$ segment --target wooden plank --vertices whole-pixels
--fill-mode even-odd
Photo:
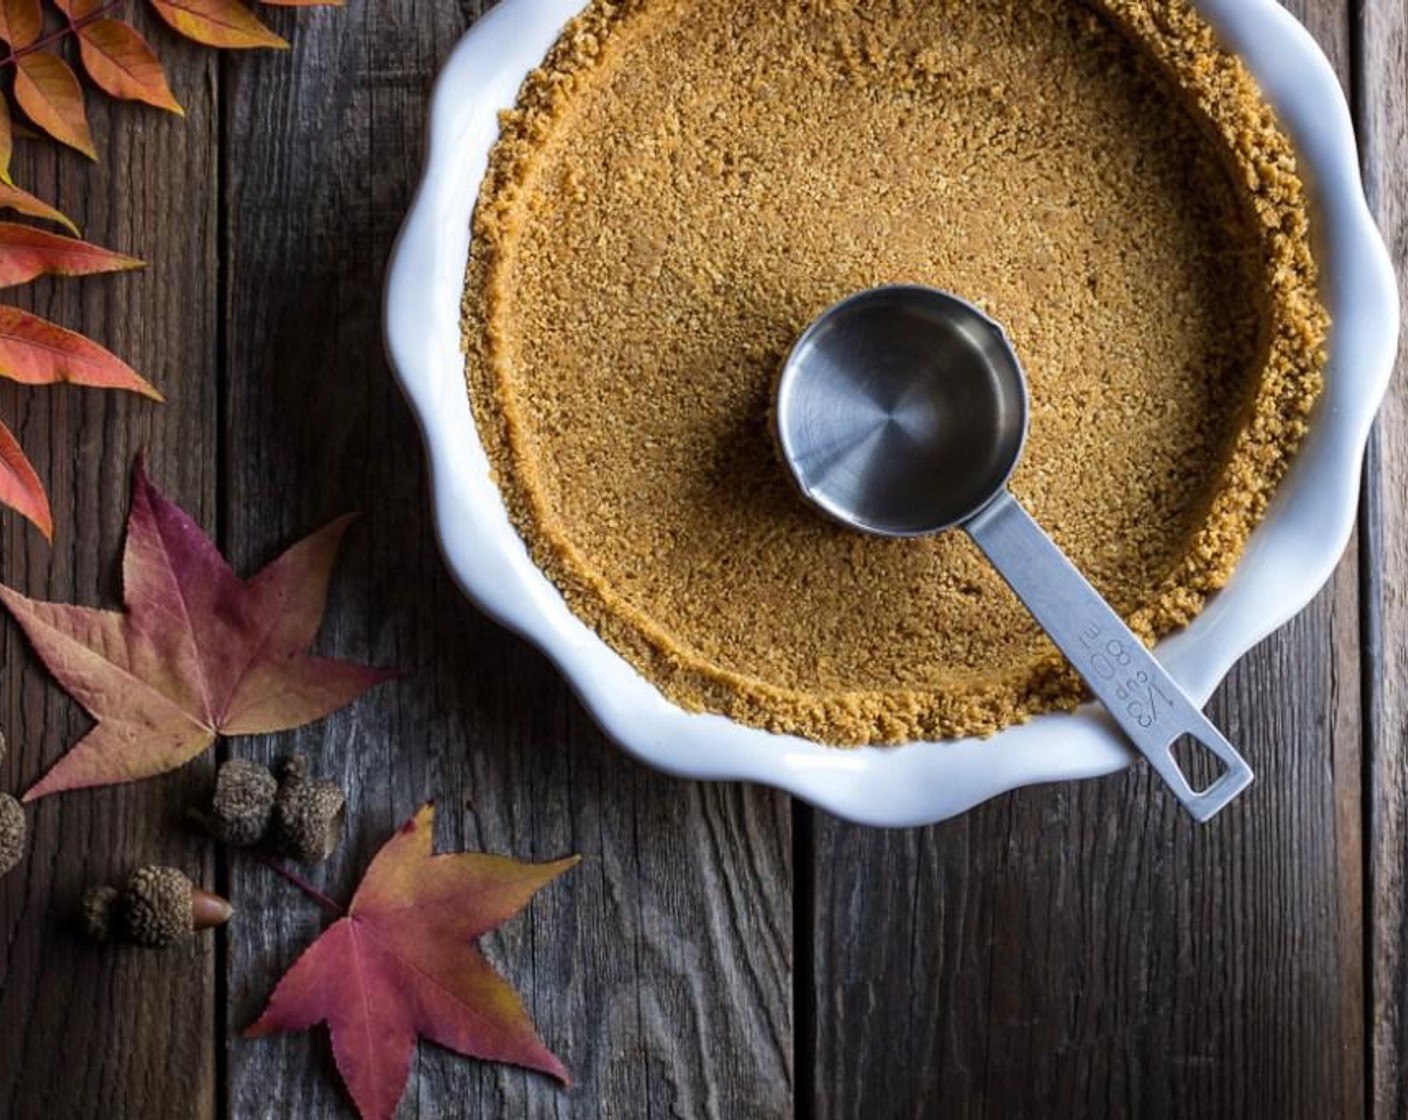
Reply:
[[[297,745],[351,791],[351,837],[316,880],[344,899],[388,832],[429,796],[438,799],[440,846],[482,848],[538,860],[581,851],[587,859],[487,944],[488,953],[521,991],[546,1040],[571,1067],[577,1083],[565,1094],[542,1077],[459,1059],[426,1044],[419,1051],[401,1115],[776,1116],[792,1110],[790,833],[787,801],[773,793],[688,785],[645,772],[603,742],[544,659],[476,614],[448,580],[433,542],[416,431],[380,355],[379,302],[383,266],[420,165],[425,99],[431,78],[463,27],[465,11],[426,0],[390,0],[300,16],[293,61],[252,58],[231,73],[227,134],[230,298],[228,528],[233,555],[245,565],[260,562],[293,536],[350,507],[364,510],[336,579],[322,649],[405,666],[414,674],[305,733],[232,744],[236,754],[268,758]],[[257,1013],[277,977],[316,934],[324,919],[283,883],[235,858],[231,888],[245,915],[230,941],[230,1114],[266,1116],[274,1089],[279,1114],[322,1116],[346,1112],[323,1032],[246,1043],[234,1037]]]
[[[1334,751],[1333,732],[1357,734],[1351,662],[1338,667],[1319,651],[1344,643],[1335,631],[1353,605],[1354,575],[1349,571],[1281,636],[1260,647],[1236,669],[1211,711],[1259,767],[1260,780],[1234,811],[1201,829],[1183,818],[1143,769],[1106,781],[1022,791],[939,827],[889,835],[818,821],[816,933],[817,985],[815,1092],[818,1116],[934,1115],[1187,1116],[1353,1116],[1362,1110],[1362,1006],[1359,995],[1359,880],[1357,814],[1339,810],[1357,799],[1358,769]]]
[[[1405,483],[1408,473],[1408,408],[1402,380],[1408,367],[1402,356],[1379,422],[1366,501],[1364,555],[1373,578],[1366,583],[1366,614],[1375,662],[1368,690],[1370,788],[1369,893],[1371,900],[1370,980],[1371,1084],[1372,1115],[1379,1120],[1408,1117],[1408,921],[1403,894],[1408,881],[1408,777],[1404,771],[1404,745],[1408,727],[1408,526],[1405,520]],[[1357,123],[1364,148],[1363,161],[1368,194],[1402,279],[1408,266],[1408,199],[1403,188],[1408,170],[1408,15],[1401,0],[1369,0],[1355,6],[1359,73]]]
[[[99,339],[148,376],[168,397],[166,405],[94,390],[0,387],[0,416],[13,425],[49,488],[57,524],[53,550],[8,512],[0,518],[0,579],[34,596],[111,607],[120,604],[118,565],[133,456],[145,448],[154,481],[214,530],[216,477],[214,456],[217,322],[214,54],[156,30],[150,35],[167,62],[172,86],[188,112],[186,120],[90,94],[88,103],[102,164],[93,166],[45,141],[22,143],[14,171],[18,181],[73,215],[91,239],[147,259],[148,269],[132,276],[38,283],[4,297]],[[117,879],[144,862],[169,863],[208,883],[214,874],[208,848],[180,827],[180,811],[210,779],[205,761],[139,785],[49,797],[28,812],[33,842],[28,860],[0,883],[0,1050],[5,1054],[0,1116],[200,1118],[214,1113],[216,1068],[213,936],[165,953],[96,946],[81,939],[73,919],[85,887]],[[0,703],[11,753],[0,772],[9,791],[29,786],[87,728],[89,720],[42,671],[8,618],[3,625],[4,674]]]
[[[1210,712],[1258,769],[1259,781],[1237,806],[1207,826],[1192,825],[1142,768],[1104,781],[1020,791],[938,827],[881,834],[818,818],[814,867],[815,1014],[810,1088],[817,1116],[1352,1116],[1362,1114],[1363,1040],[1357,574],[1352,554],[1331,585],[1302,616],[1246,657],[1226,681]],[[1348,10],[1338,2],[1295,5],[1346,74]]]

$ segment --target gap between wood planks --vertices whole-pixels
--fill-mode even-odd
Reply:
[[[1408,842],[1408,789],[1402,767],[1402,742],[1408,711],[1408,651],[1404,647],[1403,587],[1408,578],[1402,481],[1408,468],[1408,421],[1402,396],[1403,355],[1399,362],[1369,448],[1361,509],[1361,621],[1365,854],[1363,886],[1368,912],[1364,935],[1366,1064],[1364,1112],[1375,1120],[1401,1120],[1408,1115],[1405,1058],[1408,1042],[1408,922],[1405,918],[1405,846]],[[1408,17],[1403,0],[1354,0],[1351,6],[1351,97],[1367,197],[1400,272],[1408,255],[1408,125]]]

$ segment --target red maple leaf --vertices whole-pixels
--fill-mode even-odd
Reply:
[[[337,1065],[362,1118],[391,1118],[402,1093],[418,1035],[464,1055],[523,1066],[551,1074],[567,1085],[569,1078],[562,1064],[542,1043],[515,992],[470,943],[519,911],[536,891],[580,860],[578,856],[538,865],[480,853],[432,854],[434,809],[428,803],[383,846],[371,863],[345,915],[322,934],[281,979],[260,1019],[244,1033],[249,1038],[328,1024]]]
[[[266,733],[296,727],[330,714],[395,672],[309,656],[307,650],[321,622],[332,563],[350,517],[340,518],[298,543],[248,581],[240,581],[196,523],[150,484],[139,461],[135,469],[123,570],[127,614],[32,600],[0,585],[0,600],[14,615],[47,668],[98,722],[25,796],[26,801],[64,790],[136,780],[174,769],[201,753],[220,735]]]

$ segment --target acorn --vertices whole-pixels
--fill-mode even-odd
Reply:
[[[121,888],[102,886],[91,889],[83,896],[82,921],[87,934],[100,941],[120,941],[151,948],[162,948],[184,941],[195,932],[225,924],[233,914],[233,908],[226,900],[194,885],[186,875],[177,869],[157,866],[143,866],[131,873]]]
[[[312,864],[323,861],[336,847],[342,835],[345,822],[345,795],[337,784],[329,780],[309,778],[307,759],[297,754],[280,765],[280,780],[266,839],[272,849],[298,862]]]
[[[24,854],[26,839],[26,821],[23,809],[19,801],[8,793],[0,793],[0,875],[4,875],[16,866]]]
[[[232,759],[219,766],[210,813],[206,819],[209,829],[218,840],[237,846],[251,846],[258,843],[266,832],[278,787],[277,781],[267,768],[255,762],[244,759]]]

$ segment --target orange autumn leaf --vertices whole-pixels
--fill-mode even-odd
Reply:
[[[261,1018],[245,1032],[247,1038],[306,1029],[326,1021],[337,1066],[362,1120],[390,1120],[402,1095],[418,1035],[464,1055],[541,1070],[568,1085],[567,1071],[538,1036],[516,992],[471,944],[515,915],[537,891],[580,861],[580,856],[537,865],[477,852],[433,854],[434,805],[426,805],[375,854],[344,916],[327,929],[281,978]]]
[[[144,264],[140,260],[75,239],[14,223],[0,221],[0,287],[22,284],[42,275],[79,276],[140,268]]]
[[[161,394],[127,365],[103,347],[82,336],[15,307],[0,307],[0,376],[25,384],[67,383],[94,387],[129,390],[160,401]]]
[[[28,216],[55,222],[64,226],[77,235],[79,231],[76,225],[69,218],[53,207],[34,196],[10,183],[0,182],[0,209],[9,209]]]
[[[74,223],[58,210],[15,185],[10,170],[13,150],[14,126],[8,101],[0,96],[0,210],[7,209],[32,217],[55,222],[63,225],[76,235],[79,231]]]
[[[39,37],[43,25],[40,0],[0,0],[0,38],[10,46],[12,51],[30,45]]]
[[[134,28],[116,19],[105,18],[80,26],[78,32],[80,55],[87,73],[100,88],[115,98],[140,101],[183,116],[185,112],[170,91],[162,65],[147,42]]]
[[[8,427],[0,422],[0,502],[14,509],[33,523],[42,532],[46,539],[52,541],[53,530],[52,515],[46,493],[33,467]]]
[[[287,42],[269,29],[247,8],[235,0],[150,0],[157,14],[177,32],[193,40],[214,47],[231,49],[268,48],[287,48]]]
[[[0,600],[16,619],[48,670],[98,722],[25,796],[26,801],[65,790],[133,781],[177,768],[206,750],[219,735],[262,734],[301,726],[334,712],[395,672],[311,655],[308,650],[322,621],[333,562],[350,517],[341,518],[299,542],[250,579],[240,580],[195,521],[150,484],[139,460],[135,470],[122,571],[126,613],[36,601],[0,585]]]
[[[15,63],[14,95],[20,107],[35,124],[54,138],[96,160],[97,155],[88,126],[81,87],[75,75],[64,61],[49,52],[38,51],[19,57]]]
[[[0,181],[7,185],[13,185],[13,179],[10,171],[13,154],[13,126],[8,101],[0,96]]]

